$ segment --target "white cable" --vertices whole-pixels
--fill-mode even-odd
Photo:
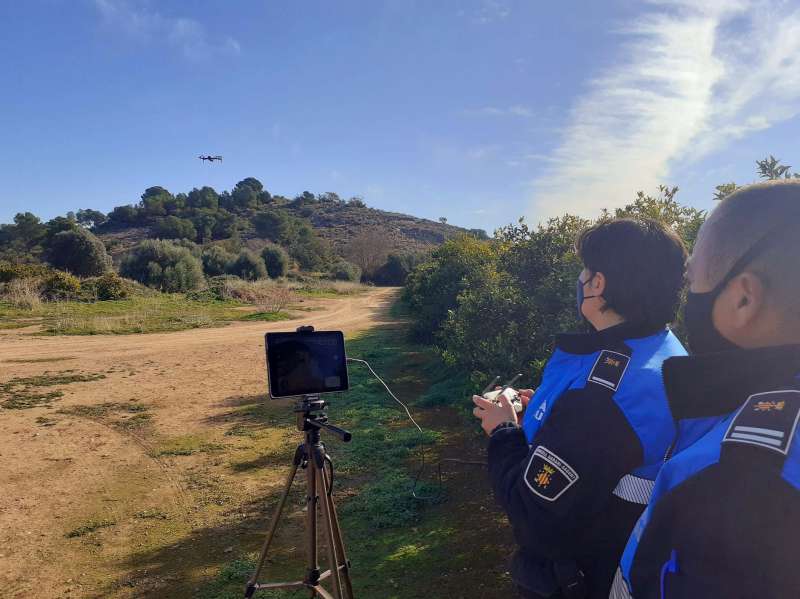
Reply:
[[[377,374],[366,360],[347,357],[347,361],[361,363],[365,365],[376,379],[382,384],[392,398],[404,409],[410,420],[419,431],[419,432],[424,434],[422,429],[411,414],[407,405],[398,399],[381,377]]]

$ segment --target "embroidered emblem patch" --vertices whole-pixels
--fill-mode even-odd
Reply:
[[[723,439],[723,443],[741,443],[759,446],[779,452],[785,455],[788,451],[800,417],[800,390],[782,390],[756,394],[749,397],[733,419]]]
[[[548,501],[555,501],[571,486],[580,478],[572,467],[556,455],[540,444],[533,452],[525,473],[525,482],[532,492],[538,496]]]
[[[630,361],[630,357],[620,353],[607,350],[603,350],[598,357],[588,377],[589,381],[603,386],[615,391],[617,390]]]

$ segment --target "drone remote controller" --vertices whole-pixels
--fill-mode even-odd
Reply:
[[[500,404],[499,396],[502,395],[509,400],[517,413],[521,413],[523,410],[523,405],[516,390],[512,388],[508,387],[506,388],[488,392],[483,394],[484,399],[486,399],[498,405]]]

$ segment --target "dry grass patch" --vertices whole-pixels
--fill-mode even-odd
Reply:
[[[40,289],[40,280],[36,278],[24,278],[22,279],[15,279],[6,284],[3,290],[2,295],[3,299],[13,306],[20,309],[27,310],[32,310],[42,305],[42,299]]]
[[[65,534],[65,538],[74,538],[81,537],[103,528],[114,526],[116,525],[116,521],[110,520],[93,520],[72,530]]]
[[[58,390],[48,391],[42,391],[41,388],[57,386],[80,382],[89,382],[106,378],[105,374],[82,374],[71,371],[64,371],[57,373],[47,373],[31,377],[16,377],[4,383],[0,383],[0,406],[6,409],[27,409],[48,404],[63,396],[63,392]]]
[[[234,300],[257,307],[261,312],[274,313],[281,312],[297,299],[294,290],[269,280],[247,281],[239,279],[227,279],[222,283],[221,294],[223,299]]]

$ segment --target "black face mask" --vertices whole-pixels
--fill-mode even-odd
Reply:
[[[770,231],[739,258],[727,274],[714,289],[708,292],[700,293],[688,292],[687,299],[684,309],[684,323],[687,331],[690,349],[692,354],[700,354],[721,352],[735,350],[738,346],[723,336],[716,328],[713,323],[713,310],[716,300],[732,279],[743,271],[752,260],[763,251],[768,244],[775,236],[775,231]]]
[[[714,325],[712,313],[715,303],[728,281],[724,280],[721,284],[711,291],[703,293],[688,293],[686,303],[684,307],[684,323],[687,331],[690,349],[692,354],[700,354],[721,352],[737,349],[736,345],[721,335]]]

